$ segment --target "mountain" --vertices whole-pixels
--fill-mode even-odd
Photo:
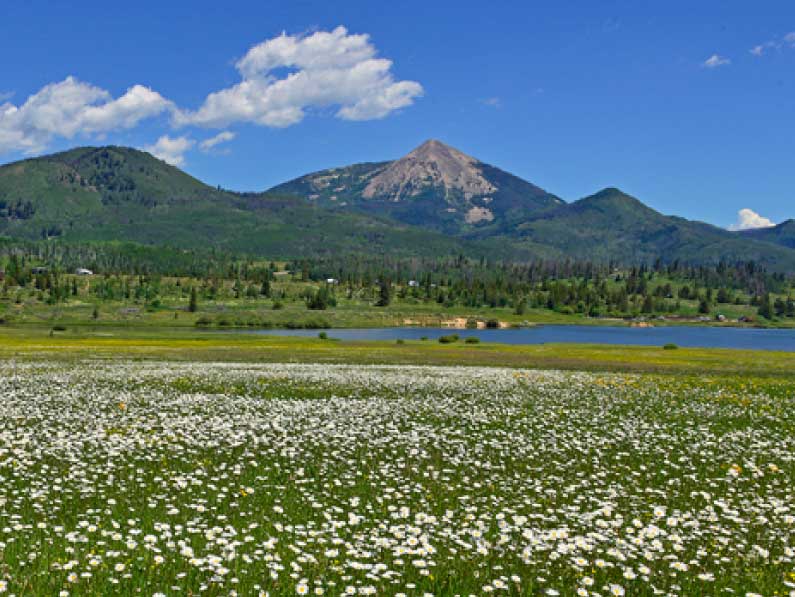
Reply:
[[[722,260],[730,262],[752,260],[765,263],[772,267],[788,269],[795,265],[795,252],[747,238],[709,224],[661,214],[647,206],[637,199],[614,188],[607,188],[593,195],[536,216],[518,225],[514,233],[506,236],[556,249],[559,255],[584,259],[607,260],[625,260],[629,258],[637,262],[648,262],[660,257],[667,261],[678,259],[684,262],[716,262]]]
[[[691,264],[755,260],[773,270],[795,272],[795,222],[789,221],[774,228],[738,233],[660,213],[613,187],[568,204],[543,189],[437,141],[429,141],[396,161],[358,164],[310,174],[261,193],[237,193],[209,186],[143,151],[121,147],[86,147],[0,166],[0,236],[30,240],[41,239],[71,241],[130,241],[148,245],[221,250],[271,258],[293,258],[345,253],[436,256],[456,254],[513,260],[570,258],[633,263],[678,259]]]
[[[450,254],[467,250],[461,240],[362,214],[334,213],[310,203],[274,193],[253,195],[237,194],[211,187],[145,152],[123,147],[86,147],[39,158],[25,160],[0,167],[0,235],[24,239],[58,238],[71,241],[105,241],[120,240],[188,248],[211,248],[277,257],[309,256],[342,251],[360,251],[364,246],[376,251],[404,254]]]
[[[795,249],[795,220],[790,219],[775,226],[742,231],[740,234],[748,238],[766,242],[773,243],[790,248]]]
[[[462,234],[483,228],[493,230],[511,221],[520,220],[563,204],[561,199],[534,185],[436,140],[429,140],[402,158],[391,162],[365,163],[313,173],[274,187],[271,192],[297,195],[324,206],[377,215],[383,215],[407,224],[417,225],[451,234]]]

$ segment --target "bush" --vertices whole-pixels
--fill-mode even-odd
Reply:
[[[333,292],[327,287],[321,287],[314,293],[307,291],[305,298],[307,308],[311,310],[325,310],[329,307],[335,307],[337,303]]]
[[[212,320],[208,317],[206,316],[202,316],[197,319],[195,323],[196,327],[208,326],[212,324]]]
[[[396,344],[401,345],[405,344],[405,343],[404,339],[399,338],[396,340]]]
[[[499,321],[495,319],[488,319],[486,323],[486,328],[491,329],[498,329],[500,326]]]
[[[466,344],[477,344],[480,342],[480,338],[476,337],[468,337],[464,340]]]
[[[458,334],[453,334],[451,335],[440,336],[437,342],[444,344],[453,343],[457,342],[460,338]]]
[[[428,336],[423,336],[419,339],[422,341],[427,341],[429,340]]]
[[[675,350],[679,348],[678,345],[677,345],[673,343],[668,343],[663,346],[664,351],[665,350]]]
[[[272,306],[272,309],[275,310],[280,310],[284,308],[283,303],[279,301],[275,301]]]
[[[322,340],[327,340],[328,338],[328,334],[324,331],[323,331],[318,334],[318,338]]]
[[[305,321],[304,326],[307,329],[327,329],[331,327],[331,326],[326,320],[322,319],[309,319]]]
[[[65,326],[60,324],[57,324],[52,327],[53,332],[54,331],[66,331],[67,329]]]

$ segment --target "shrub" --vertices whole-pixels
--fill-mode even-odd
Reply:
[[[444,344],[457,342],[460,338],[458,334],[453,334],[451,335],[447,335],[441,336],[439,337],[438,342]]]
[[[208,317],[206,316],[201,316],[196,320],[195,324],[197,327],[208,326],[212,324],[212,320]]]
[[[272,309],[275,310],[280,310],[284,308],[283,303],[279,301],[275,301],[272,306]]]
[[[490,329],[496,329],[500,327],[499,325],[499,321],[495,319],[489,319],[486,323],[486,327]]]
[[[319,319],[309,319],[305,321],[304,326],[307,329],[319,329],[330,328],[331,326],[326,320],[317,318]]]
[[[678,345],[677,345],[673,343],[668,343],[663,346],[664,351],[665,350],[675,350],[679,348]]]
[[[318,334],[318,338],[322,340],[327,340],[328,338],[328,334],[324,331],[323,331]]]
[[[404,339],[399,338],[396,340],[396,344],[401,345],[405,344],[405,343]]]
[[[468,337],[464,340],[466,344],[477,344],[480,342],[480,338],[476,337]]]
[[[67,329],[65,326],[60,324],[57,324],[52,327],[53,332],[54,331],[66,331]]]

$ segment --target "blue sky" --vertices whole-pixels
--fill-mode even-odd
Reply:
[[[152,148],[204,181],[237,190],[260,190],[310,171],[361,161],[378,161],[401,156],[428,138],[436,138],[533,182],[571,201],[608,186],[617,186],[663,212],[730,226],[744,208],[777,222],[795,216],[795,34],[795,3],[784,1],[749,5],[747,1],[679,2],[492,2],[262,2],[68,2],[3,2],[0,11],[0,163],[79,145],[110,143]],[[301,76],[283,88],[281,80],[297,71]],[[223,133],[211,149],[200,144]],[[274,100],[262,104],[262,96],[274,93]]]

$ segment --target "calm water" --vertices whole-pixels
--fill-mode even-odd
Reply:
[[[700,347],[795,351],[795,330],[700,327],[676,326],[672,327],[636,328],[627,327],[564,325],[544,325],[530,328],[495,330],[454,330],[442,328],[399,328],[339,329],[325,330],[329,337],[344,340],[418,340],[424,336],[435,341],[439,336],[457,333],[463,338],[471,336],[479,337],[481,341],[513,344],[571,343],[662,346],[667,343],[672,343],[685,347]],[[273,330],[244,330],[240,332],[269,335],[317,337],[319,330]]]

